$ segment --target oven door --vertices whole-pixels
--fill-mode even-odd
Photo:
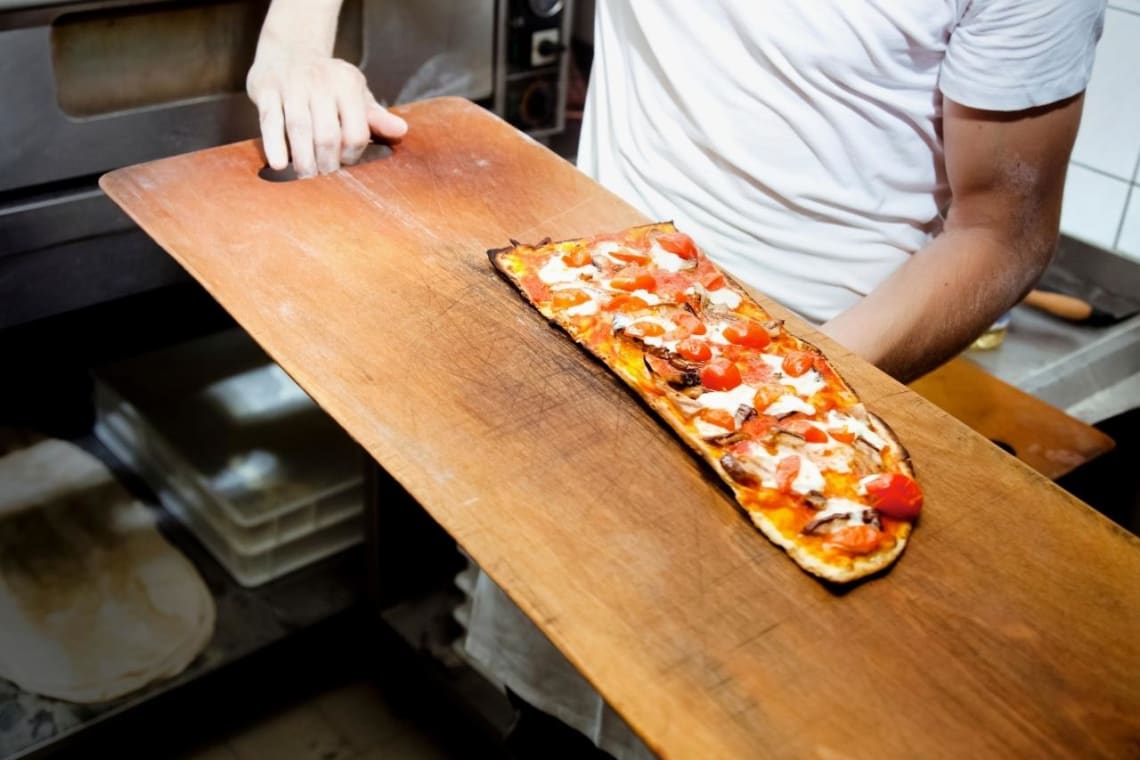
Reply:
[[[97,190],[98,176],[114,168],[256,136],[257,113],[244,94],[244,81],[269,0],[104,0],[100,2],[25,2],[0,0],[0,165],[0,328],[179,281],[182,272]],[[495,0],[344,0],[335,54],[361,66],[378,98],[389,103],[447,93],[491,103]]]

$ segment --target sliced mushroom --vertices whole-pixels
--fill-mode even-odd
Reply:
[[[883,466],[882,457],[879,450],[860,436],[855,439],[853,446],[855,453],[854,461],[856,473],[861,477],[882,471]]]
[[[695,366],[688,363],[681,367],[674,361],[646,351],[643,360],[650,373],[659,377],[668,385],[675,389],[681,390],[700,386],[701,382],[699,369]]]
[[[722,467],[734,481],[745,486],[758,486],[762,480],[762,474],[753,466],[743,459],[731,453],[725,453],[720,460]]]
[[[758,414],[755,408],[746,404],[741,404],[738,407],[734,416],[735,423],[738,428]]]
[[[837,512],[818,517],[812,520],[805,525],[801,532],[806,534],[813,535],[820,533],[821,528],[836,520],[850,518],[849,514],[841,512]]]
[[[804,496],[804,500],[807,505],[813,509],[818,510],[822,510],[826,505],[826,497],[821,493],[817,491],[811,491]]]

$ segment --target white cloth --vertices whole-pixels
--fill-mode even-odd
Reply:
[[[1085,89],[1103,22],[1103,0],[599,0],[595,28],[595,56],[579,156],[580,168],[654,219],[672,219],[733,275],[811,320],[824,321],[864,296],[935,234],[948,195],[939,133],[942,93],[965,106],[1008,112],[1055,102]],[[468,638],[468,651],[507,685],[537,707],[560,718],[621,759],[650,755],[543,636],[485,576],[477,585]]]

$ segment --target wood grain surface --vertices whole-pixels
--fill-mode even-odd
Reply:
[[[1111,450],[1115,444],[1107,434],[993,376],[966,358],[958,357],[910,384],[910,388],[994,442],[1005,443],[1014,455],[1049,479],[1056,480],[1079,466]]]
[[[303,182],[268,184],[256,176],[263,160],[254,141],[118,170],[102,179],[104,189],[223,304],[268,352],[429,511],[535,621],[657,752],[668,758],[787,757],[1119,757],[1140,752],[1140,542],[944,412],[793,319],[792,328],[823,346],[871,407],[892,424],[912,454],[928,505],[906,554],[887,575],[847,589],[833,589],[805,574],[750,527],[713,475],[606,370],[547,323],[490,269],[484,250],[509,242],[590,235],[646,221],[636,211],[497,118],[462,100],[439,99],[396,109],[410,124],[409,134],[388,159]]]

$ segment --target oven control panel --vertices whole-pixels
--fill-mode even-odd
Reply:
[[[564,106],[567,78],[567,48],[569,40],[571,15],[571,0],[498,0],[499,21],[497,46],[495,110],[515,126],[537,137],[562,131],[564,124]]]

